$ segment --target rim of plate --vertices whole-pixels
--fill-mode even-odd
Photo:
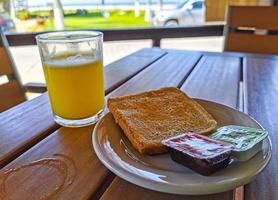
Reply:
[[[144,177],[134,174],[115,164],[115,162],[110,162],[110,159],[106,155],[102,153],[101,146],[98,142],[98,138],[97,133],[98,127],[100,126],[104,119],[110,112],[106,112],[99,120],[94,128],[92,136],[92,141],[94,150],[97,156],[102,163],[111,171],[121,178],[129,182],[139,186],[147,189],[171,194],[190,195],[198,195],[213,194],[223,192],[234,189],[238,186],[247,184],[255,178],[259,174],[260,174],[270,161],[272,157],[272,144],[271,140],[269,136],[267,136],[267,142],[269,146],[268,149],[270,150],[266,153],[270,155],[268,155],[264,163],[258,170],[253,173],[249,173],[248,176],[242,177],[236,181],[230,181],[223,183],[216,184],[222,187],[217,187],[212,191],[208,192],[198,191],[198,193],[189,191],[183,186],[175,185],[167,183],[161,183],[152,181],[154,180],[145,179]],[[215,102],[196,98],[192,98],[195,100],[207,103],[217,104],[219,106],[225,107],[233,111],[240,112],[240,114],[245,116],[249,118],[257,124],[263,129],[264,129],[256,120],[249,115],[245,113],[233,108],[226,105]],[[153,186],[155,185],[160,185],[157,187]],[[159,171],[164,171],[163,169]]]

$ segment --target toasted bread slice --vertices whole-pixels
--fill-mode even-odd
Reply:
[[[108,99],[108,107],[114,118],[119,125],[123,130],[125,134],[136,150],[143,154],[155,154],[167,152],[167,148],[161,142],[162,140],[184,132],[193,131],[199,133],[206,133],[216,128],[217,123],[209,113],[199,104],[177,88],[171,87],[158,89],[157,90],[145,92],[133,95]]]

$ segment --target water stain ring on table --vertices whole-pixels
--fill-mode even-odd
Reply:
[[[76,167],[73,161],[67,156],[60,154],[54,154],[53,158],[47,158],[39,160],[34,161],[28,164],[6,170],[0,174],[0,199],[14,200],[15,199],[24,199],[24,197],[28,199],[44,199],[53,198],[57,196],[63,189],[73,183],[76,175]],[[42,187],[44,190],[40,190],[34,183],[41,185],[47,185],[51,187]]]

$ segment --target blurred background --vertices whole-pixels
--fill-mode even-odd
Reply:
[[[76,0],[0,0],[0,27],[6,34],[27,33],[57,30],[88,29],[107,29],[138,28],[147,27],[154,28],[158,27],[203,26],[214,24],[225,24],[225,16],[227,5],[270,5],[273,0],[84,0],[80,1]],[[44,83],[44,79],[37,47],[34,45],[22,46],[11,47],[11,51],[23,83],[30,82],[39,82]],[[161,48],[213,51],[222,51],[224,38],[221,36],[214,36],[210,37],[197,37],[191,38],[165,39],[161,39]],[[151,47],[151,40],[146,40],[126,41],[122,41],[104,42],[104,63],[106,65],[120,58],[145,47]]]

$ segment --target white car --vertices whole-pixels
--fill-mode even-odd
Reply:
[[[163,26],[170,27],[181,26],[192,25],[201,24],[205,22],[205,1],[203,0],[186,0],[181,3],[177,5],[178,6],[174,9],[168,10],[163,10],[154,12],[153,15],[152,21],[154,26]]]

